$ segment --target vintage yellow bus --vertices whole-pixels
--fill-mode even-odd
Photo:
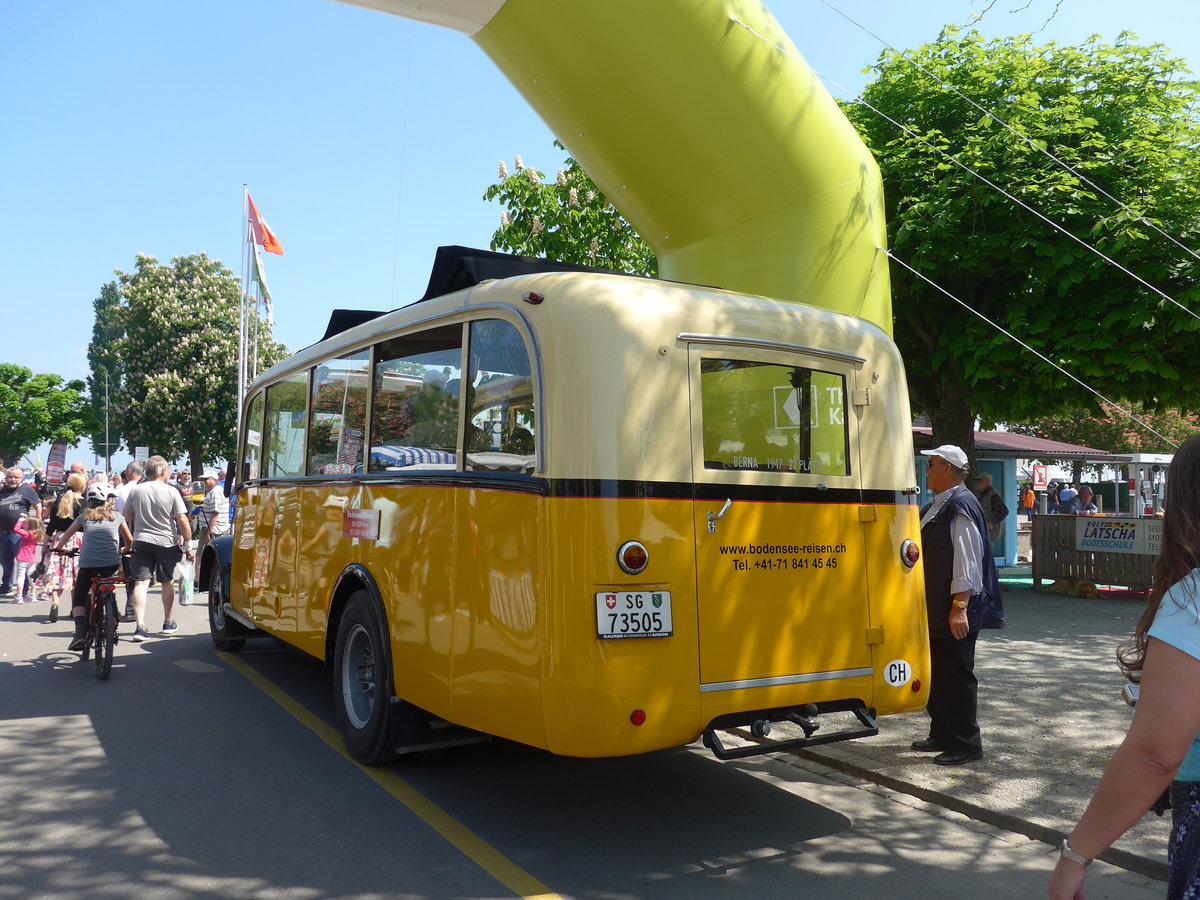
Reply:
[[[260,376],[247,392],[234,474],[236,515],[232,537],[216,540],[201,563],[215,645],[233,651],[254,635],[269,635],[331,665],[339,724],[351,754],[367,763],[490,734],[575,757],[635,754],[703,740],[721,757],[876,733],[876,715],[922,709],[927,697],[928,650],[918,538],[919,524],[906,385],[895,345],[878,326],[843,313],[711,288],[600,272],[458,248],[443,248],[425,300],[339,329]],[[822,713],[852,712],[858,721],[834,733],[815,730]],[[743,725],[763,740],[748,747],[727,746],[719,731]],[[804,735],[782,741],[766,739],[772,722],[795,722]]]

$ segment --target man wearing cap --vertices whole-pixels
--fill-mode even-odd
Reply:
[[[993,543],[1001,538],[1003,522],[1010,512],[1001,495],[993,485],[993,476],[987,472],[980,472],[975,479],[976,488],[975,493],[982,509],[987,527],[988,538]]]
[[[218,472],[211,470],[206,470],[201,477],[205,490],[202,512],[204,528],[200,541],[197,559],[201,558],[204,547],[213,539],[229,533],[229,501],[224,492],[224,487],[219,482]]]
[[[929,737],[913,743],[912,750],[937,753],[933,761],[940,765],[958,765],[982,758],[982,743],[976,716],[978,683],[974,671],[975,646],[980,628],[1002,628],[1004,624],[1002,601],[994,560],[984,538],[988,527],[978,500],[964,484],[968,470],[968,460],[964,450],[951,444],[927,451],[926,484],[937,493],[931,503],[922,511],[921,529],[931,657],[930,692],[927,708],[930,718]]]

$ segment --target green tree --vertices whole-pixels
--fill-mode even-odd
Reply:
[[[1200,219],[1197,90],[1181,60],[1171,58],[1162,46],[1137,46],[1128,34],[1110,46],[1094,38],[1080,46],[1034,45],[1028,36],[994,41],[948,29],[935,41],[903,55],[884,52],[860,104],[846,110],[879,161],[884,178],[890,243],[897,257],[1109,396],[1138,398],[1153,408],[1192,404],[1200,354],[1198,322],[928,147],[927,143],[943,150],[1112,257],[1178,301],[1197,308],[1197,261],[1137,220],[1139,214],[1193,245]],[[1090,394],[900,266],[892,266],[896,340],[905,358],[911,395],[932,419],[935,443],[956,442],[973,454],[973,421],[1019,421],[1074,407],[1098,411]],[[1032,147],[916,68],[912,60],[1035,141]],[[1044,148],[1133,209],[1126,212],[1035,148]],[[917,138],[904,133],[865,104],[910,128]]]
[[[57,374],[34,374],[31,370],[14,364],[0,363],[0,460],[6,466],[16,465],[24,455],[41,444],[61,441],[74,446],[95,428],[96,421],[84,392],[84,382],[77,380],[66,382]]]
[[[103,285],[99,297],[93,300],[94,321],[91,341],[88,348],[88,359],[91,373],[86,380],[93,412],[100,427],[91,437],[91,443],[96,452],[107,457],[120,447],[122,441],[111,416],[106,417],[113,393],[122,383],[122,370],[114,347],[122,334],[118,313],[121,303],[120,285],[113,280]]]
[[[134,273],[117,272],[121,287],[121,304],[111,314],[120,336],[111,343],[122,375],[120,388],[110,395],[111,411],[123,440],[134,446],[146,446],[170,459],[187,455],[194,475],[203,465],[234,456],[235,442],[240,287],[237,278],[219,261],[202,254],[174,258],[168,267],[151,256],[137,255]],[[271,339],[269,326],[260,319],[258,356],[261,369],[282,358],[286,350]]]
[[[1102,402],[1100,414],[1087,409],[1077,408],[1049,417],[1045,417],[1009,427],[1012,432],[1109,451],[1118,454],[1143,453],[1172,453],[1183,440],[1200,430],[1200,413],[1182,413],[1176,410],[1155,411],[1140,403],[1124,403],[1124,408],[1154,431],[1148,430],[1109,402]],[[1084,466],[1076,460],[1073,464],[1074,481],[1079,482]]]
[[[553,182],[547,181],[544,174],[524,165],[517,155],[513,174],[501,161],[498,182],[488,187],[482,198],[501,203],[501,227],[492,235],[491,249],[626,272],[653,276],[657,274],[657,260],[651,250],[573,158],[568,156]],[[555,146],[560,150],[566,150],[556,139]]]

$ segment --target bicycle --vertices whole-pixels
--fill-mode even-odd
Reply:
[[[110,676],[114,646],[117,641],[118,616],[115,592],[117,587],[126,584],[122,576],[93,577],[89,592],[89,600],[86,609],[87,625],[84,645],[81,651],[81,660],[86,662],[93,651],[97,678],[105,681]],[[68,550],[55,550],[59,555],[76,556],[79,548]]]

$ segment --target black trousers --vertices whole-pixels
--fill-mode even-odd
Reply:
[[[951,638],[934,638],[930,639],[931,665],[931,682],[927,710],[931,718],[930,738],[939,743],[949,752],[974,754],[982,750],[981,736],[977,721],[977,692],[978,684],[974,671],[974,664],[977,634],[973,634],[961,640]]]

